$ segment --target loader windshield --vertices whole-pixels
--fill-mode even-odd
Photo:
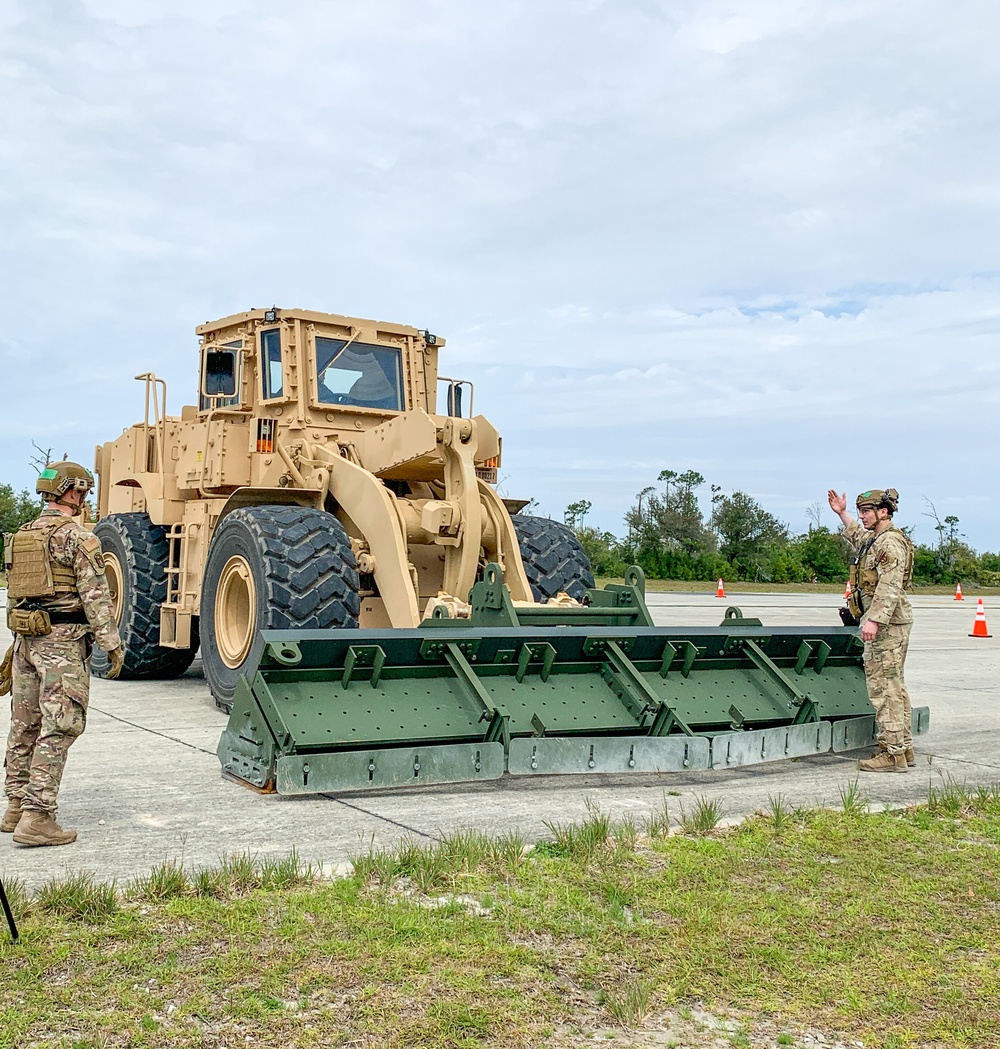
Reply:
[[[399,350],[340,339],[316,337],[316,387],[318,401],[322,404],[340,404],[396,411],[403,409],[401,355]]]

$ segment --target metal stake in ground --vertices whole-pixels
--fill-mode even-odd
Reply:
[[[9,927],[12,943],[18,943],[19,935],[9,903],[3,884],[2,879],[0,879],[0,903],[4,912]]]

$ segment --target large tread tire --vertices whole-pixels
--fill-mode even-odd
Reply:
[[[511,518],[518,537],[523,564],[535,600],[542,603],[562,592],[578,600],[582,600],[585,590],[595,586],[590,562],[574,533],[566,526],[550,519],[518,514]]]
[[[360,612],[359,579],[350,540],[338,519],[325,511],[293,506],[259,506],[235,510],[224,518],[212,539],[203,580],[200,617],[203,668],[216,703],[222,710],[231,711],[236,685],[246,666],[256,664],[263,646],[260,631],[271,629],[357,629]],[[245,585],[246,608],[238,600]],[[245,619],[232,626],[233,613]],[[230,602],[230,608],[218,608],[218,601]],[[239,573],[248,573],[245,583],[240,581]],[[245,645],[241,648],[240,639],[245,633]]]
[[[113,558],[116,562],[114,574],[121,608],[118,625],[125,650],[125,657],[119,680],[175,678],[188,669],[196,654],[198,643],[196,624],[192,623],[192,646],[187,649],[166,648],[158,644],[160,629],[160,608],[166,596],[166,575],[168,544],[165,527],[153,525],[146,513],[123,513],[106,516],[96,524],[94,531],[100,541],[107,560]],[[92,661],[92,674],[103,678],[107,676],[108,662],[106,653],[95,648]]]

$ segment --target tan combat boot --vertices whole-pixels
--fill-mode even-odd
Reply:
[[[49,813],[43,811],[24,809],[20,820],[13,834],[13,841],[18,844],[30,846],[55,846],[69,844],[76,840],[78,833],[74,830],[64,830],[57,824]]]
[[[858,767],[860,771],[873,772],[891,772],[904,773],[908,772],[908,768],[905,755],[901,753],[893,755],[886,752],[881,752],[870,758],[858,761]]]
[[[0,832],[5,833],[10,833],[14,831],[22,815],[21,801],[18,797],[9,799],[7,808],[0,823]]]
[[[913,747],[911,746],[905,748],[904,754],[906,762],[909,767],[914,767],[916,763],[915,760],[915,753]],[[881,753],[886,753],[886,747],[881,743],[879,743],[879,749],[874,752],[873,757],[877,756]]]

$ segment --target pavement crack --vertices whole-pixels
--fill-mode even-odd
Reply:
[[[930,758],[954,763],[971,765],[978,768],[1000,769],[1000,764],[993,763],[968,759],[962,759],[943,754],[937,754],[921,751],[921,755],[925,755]]]
[[[343,799],[328,793],[323,793],[321,796],[351,809],[357,812],[368,815],[376,819],[381,820],[393,826],[432,841],[438,840],[435,836],[408,825],[379,814],[358,805],[351,804]]]
[[[216,751],[211,751],[171,735],[164,733],[113,714],[91,704],[88,708],[88,712],[94,711],[120,723],[133,727],[142,731],[179,744],[195,751],[215,757],[217,756]]]

